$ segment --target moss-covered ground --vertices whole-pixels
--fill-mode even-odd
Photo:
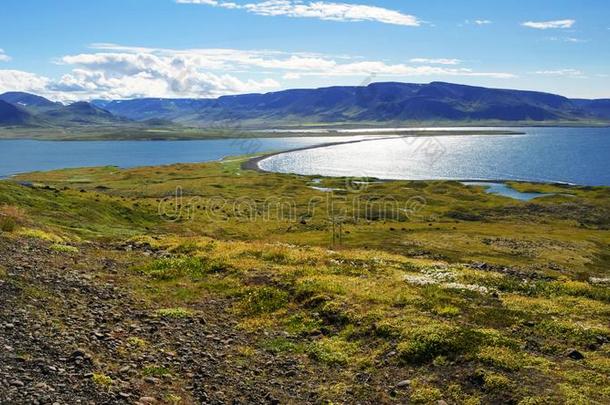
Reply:
[[[209,300],[223,300],[240,333],[251,338],[238,349],[245,364],[264,353],[280,360],[288,359],[327,378],[315,381],[316,402],[343,403],[469,403],[569,404],[610,403],[610,189],[517,183],[515,189],[555,194],[527,202],[486,194],[484,190],[452,182],[379,182],[366,179],[328,179],[242,170],[243,157],[214,163],[185,164],[124,170],[113,167],[74,169],[28,174],[0,183],[0,226],[2,238],[44,240],[57,255],[116,254],[116,245],[129,250],[130,262],[112,276],[115,282],[151,307],[159,318],[187,319],[198,314]],[[101,385],[113,384],[108,378],[95,377]],[[163,254],[133,254],[141,249]],[[316,190],[312,186],[333,189],[333,193]],[[292,398],[298,404],[308,398]],[[147,374],[160,373],[152,367]]]

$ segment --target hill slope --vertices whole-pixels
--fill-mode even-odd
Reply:
[[[11,104],[25,108],[31,109],[46,108],[55,108],[62,105],[59,103],[53,102],[43,97],[28,93],[22,92],[8,92],[0,95],[0,100],[4,101]]]
[[[39,117],[51,122],[62,125],[81,125],[104,124],[111,124],[125,122],[129,120],[117,117],[108,111],[87,102],[77,102],[66,106],[61,105],[57,108],[42,113]]]
[[[0,125],[10,125],[14,126],[36,124],[42,127],[69,127],[87,125],[114,125],[121,124],[131,121],[125,118],[116,116],[106,110],[88,102],[78,102],[67,105],[51,101],[43,97],[23,92],[8,92],[0,95],[0,101],[2,105],[3,117],[0,121]]]
[[[501,121],[511,122],[552,121],[608,121],[610,117],[610,100],[575,100],[552,94],[528,91],[493,89],[438,82],[428,84],[375,83],[365,87],[334,87],[315,89],[300,89],[260,94],[252,94],[221,97],[217,99],[142,99],[103,102],[103,107],[114,114],[136,120],[145,120],[153,117],[199,125],[222,121],[238,121],[248,123],[301,123],[417,121]]]
[[[12,126],[17,125],[27,125],[32,123],[33,119],[31,115],[26,111],[22,109],[4,101],[0,100],[0,125]]]

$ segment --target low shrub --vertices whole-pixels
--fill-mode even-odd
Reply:
[[[420,383],[421,382],[415,382],[412,387],[412,390],[410,396],[410,403],[415,404],[432,404],[436,403],[441,400],[442,394],[439,389],[429,385]]]
[[[12,218],[10,217],[0,216],[0,231],[5,232],[13,232],[15,229],[17,225],[16,221]]]
[[[336,365],[345,365],[353,361],[359,347],[354,343],[346,341],[338,337],[333,337],[331,338],[322,339],[312,343],[307,350],[308,354],[314,359],[327,364]]]
[[[50,249],[56,252],[63,253],[67,253],[74,254],[79,252],[79,249],[76,247],[67,245],[59,244],[54,244],[50,246]]]
[[[258,288],[250,288],[242,299],[240,306],[241,311],[247,314],[254,315],[274,312],[284,307],[288,304],[288,293],[273,287],[262,287]]]
[[[421,363],[430,361],[439,356],[446,356],[450,358],[476,349],[480,341],[480,336],[476,333],[470,330],[441,324],[431,324],[405,331],[406,339],[397,345],[397,350],[402,360],[411,363]]]
[[[514,371],[518,370],[523,366],[524,360],[521,355],[506,347],[487,346],[482,348],[477,355],[478,359],[487,364],[498,368],[510,371]]]
[[[147,366],[142,369],[142,374],[146,376],[161,377],[166,376],[171,374],[170,370],[165,367],[161,366]]]
[[[155,260],[142,269],[143,273],[154,279],[164,281],[172,280],[183,277],[189,277],[192,279],[197,279],[202,277],[207,274],[221,272],[225,270],[229,267],[226,263],[216,259],[210,259],[199,257],[174,257],[172,258],[164,258]]]

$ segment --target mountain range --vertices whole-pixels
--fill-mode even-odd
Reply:
[[[250,94],[220,97],[213,99],[179,99],[145,98],[126,100],[98,100],[63,105],[29,93],[11,92],[0,95],[0,126],[76,126],[137,124],[142,125],[181,125],[193,127],[204,127],[218,123],[235,122],[245,126],[257,127],[291,125],[366,123],[386,124],[392,122],[404,124],[415,123],[472,123],[503,122],[509,124],[545,123],[552,124],[568,123],[579,124],[595,123],[610,124],[610,99],[587,100],[583,99],[572,99],[557,95],[539,92],[478,87],[440,82],[417,84],[388,82],[367,85],[288,90],[263,94]]]
[[[111,113],[88,102],[77,102],[67,105],[49,100],[43,97],[23,92],[8,92],[0,95],[0,125],[9,126],[30,126],[37,127],[52,126],[67,127],[89,125],[111,125],[124,123],[130,120]]]

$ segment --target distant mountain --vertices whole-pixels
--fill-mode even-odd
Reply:
[[[0,100],[9,103],[20,112],[10,112],[13,121],[63,127],[89,125],[122,125],[136,122],[141,127],[173,126],[180,124],[207,128],[211,126],[236,125],[251,127],[292,126],[318,124],[375,124],[379,125],[474,124],[529,124],[534,123],[565,124],[610,123],[610,100],[594,100],[572,99],[552,94],[538,92],[477,87],[440,82],[425,84],[414,84],[389,82],[357,87],[344,86],[313,89],[298,89],[267,93],[226,96],[215,99],[171,99],[149,98],[126,100],[97,100],[63,105],[32,94],[13,92],[0,95]]]
[[[526,122],[569,122],[610,121],[610,100],[575,100],[552,94],[528,91],[494,89],[437,82],[428,84],[376,83],[363,87],[337,87],[289,90],[262,94],[251,94],[221,97],[216,99],[155,99],[151,98],[97,102],[101,106],[114,114],[135,120],[162,119],[193,125],[205,125],[218,122],[237,121],[245,124],[264,125],[304,123],[395,122],[423,121],[436,122],[477,122],[504,121],[509,123]]]
[[[5,122],[0,119],[0,125],[27,125],[68,127],[83,125],[115,125],[125,123],[130,121],[129,119],[115,116],[110,112],[92,104],[87,102],[78,102],[67,105],[51,101],[43,97],[27,93],[19,92],[9,92],[0,95],[0,102],[12,107],[13,111],[10,115],[20,116],[20,118],[14,118],[12,123]],[[8,117],[10,108],[5,106],[6,113]],[[19,112],[15,114],[14,109]]]
[[[129,121],[128,119],[115,116],[110,112],[87,102],[77,102],[66,106],[62,106],[52,109],[40,114],[41,119],[58,124],[77,125],[112,124]]]
[[[599,99],[597,100],[572,100],[574,103],[584,110],[589,112],[595,116],[606,120],[610,120],[610,99]]]
[[[25,108],[54,108],[62,105],[59,103],[53,102],[43,97],[27,93],[21,92],[8,92],[0,95],[0,100],[4,101],[11,104]]]
[[[0,125],[5,126],[19,126],[28,125],[33,122],[33,117],[26,111],[18,107],[4,101],[0,100]]]

